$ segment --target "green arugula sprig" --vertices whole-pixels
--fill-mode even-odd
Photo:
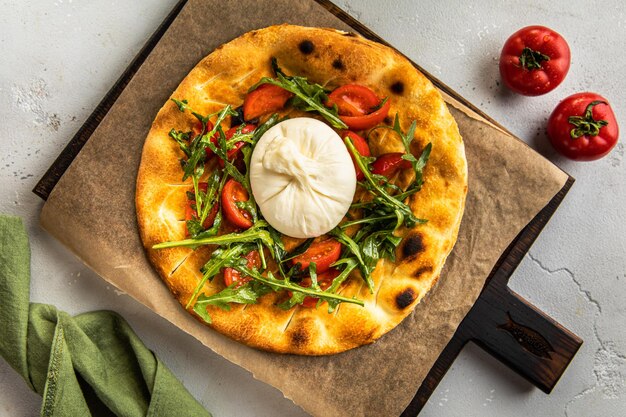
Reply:
[[[309,112],[316,112],[322,116],[334,127],[338,129],[348,129],[348,127],[339,117],[336,106],[329,108],[324,105],[328,98],[327,92],[321,85],[314,83],[310,83],[305,77],[297,76],[287,76],[279,67],[275,58],[272,58],[272,67],[276,75],[276,78],[265,77],[251,87],[249,91],[254,90],[263,84],[270,84],[278,86],[294,94],[294,96],[291,100],[291,105],[295,108]]]
[[[371,200],[352,204],[351,209],[360,211],[363,217],[345,222],[331,231],[331,235],[344,245],[344,258],[351,257],[358,267],[365,282],[372,294],[374,290],[372,274],[379,260],[384,258],[395,261],[395,252],[403,238],[396,235],[396,231],[403,226],[409,228],[427,221],[415,217],[411,209],[405,202],[408,197],[421,189],[423,182],[423,170],[428,160],[432,148],[431,143],[427,145],[418,159],[410,153],[410,147],[416,128],[416,120],[412,123],[406,133],[401,130],[397,114],[393,126],[383,126],[395,131],[399,135],[406,150],[403,159],[410,161],[415,172],[415,181],[404,191],[390,183],[388,178],[381,175],[373,174],[369,168],[373,158],[363,157],[355,148],[349,136],[343,139],[365,177],[365,181],[358,183],[372,195]],[[354,226],[360,227],[353,236],[349,236],[345,231]],[[390,190],[397,193],[391,195]]]
[[[207,323],[212,323],[212,319],[206,308],[212,305],[230,312],[231,303],[242,304],[255,304],[260,297],[272,291],[270,287],[256,281],[252,281],[239,287],[232,286],[212,295],[206,295],[203,293],[199,295],[192,309]]]
[[[263,220],[257,220],[252,227],[242,232],[222,235],[199,238],[191,238],[182,240],[163,242],[152,246],[152,249],[161,249],[177,247],[187,247],[195,249],[201,246],[212,245],[216,245],[220,246],[235,243],[244,243],[255,242],[259,240],[271,250],[273,249],[273,241],[267,229],[267,222]]]
[[[184,164],[183,169],[184,173],[183,177],[183,181],[192,176],[199,178],[204,172],[204,163],[206,159],[206,148],[212,143],[211,139],[217,132],[221,138],[225,138],[224,133],[220,124],[229,116],[236,116],[237,112],[233,110],[230,105],[226,105],[223,109],[216,113],[206,116],[206,120],[201,120],[203,123],[203,130],[206,130],[206,124],[210,117],[217,116],[216,121],[213,128],[204,134],[199,135],[191,141],[189,147],[190,155]]]
[[[358,299],[342,296],[337,294],[321,290],[318,285],[317,288],[311,287],[303,287],[289,280],[276,278],[272,272],[268,271],[266,276],[263,275],[256,269],[248,267],[240,264],[232,266],[241,273],[250,276],[256,281],[266,284],[274,291],[278,291],[285,290],[299,293],[305,296],[309,296],[319,298],[320,300],[333,302],[338,301],[351,303],[363,306],[364,302]]]
[[[344,141],[349,150],[352,154],[357,164],[365,176],[365,181],[358,183],[377,197],[376,202],[390,210],[396,215],[398,224],[411,228],[417,224],[425,223],[426,220],[415,217],[410,207],[405,203],[387,192],[384,186],[389,184],[388,179],[381,175],[376,175],[371,172],[369,168],[368,158],[361,156],[354,146],[350,138],[345,136]]]
[[[184,112],[188,110],[202,123],[202,131],[195,137],[191,138],[191,132],[184,132],[173,129],[169,132],[169,136],[175,140],[187,158],[180,161],[184,172],[182,180],[184,181],[191,177],[194,190],[193,195],[193,206],[196,211],[196,218],[187,221],[187,229],[193,238],[204,238],[216,235],[220,226],[222,217],[220,209],[211,228],[205,231],[203,225],[213,206],[219,203],[219,196],[225,181],[220,181],[219,174],[214,173],[209,177],[207,193],[203,192],[199,187],[200,179],[204,173],[204,163],[206,159],[206,148],[215,134],[224,135],[221,124],[226,118],[238,114],[228,105],[218,112],[204,116],[194,111],[189,105],[187,100],[178,100],[173,98],[171,99],[177,106],[180,112]],[[208,132],[207,128],[210,118],[215,116],[217,117],[215,126]]]
[[[282,242],[281,235],[266,222],[260,218],[251,188],[249,174],[252,149],[263,134],[280,120],[276,113],[251,133],[243,133],[242,125],[228,141],[220,123],[233,112],[228,106],[214,114],[203,116],[193,111],[186,100],[173,100],[181,111],[190,110],[195,117],[202,122],[203,128],[200,134],[192,138],[190,132],[171,130],[170,135],[179,145],[187,159],[180,162],[184,172],[183,180],[191,177],[195,191],[188,193],[188,198],[194,201],[192,207],[196,210],[197,218],[187,221],[187,227],[191,235],[189,239],[161,243],[153,246],[154,249],[181,247],[197,248],[206,245],[217,246],[210,258],[201,269],[203,275],[187,303],[186,309],[193,305],[194,311],[207,322],[212,322],[206,307],[213,305],[228,310],[231,303],[246,304],[256,303],[258,298],[270,292],[287,290],[292,295],[280,307],[289,308],[302,303],[307,296],[317,297],[320,301],[327,301],[331,313],[341,301],[363,305],[363,301],[334,294],[357,264],[355,260],[343,260],[337,263],[338,267],[345,266],[336,283],[324,292],[319,286],[314,262],[310,264],[309,273],[312,283],[310,287],[303,287],[292,281],[303,273],[297,264],[285,271],[286,262],[305,251],[314,240],[308,240],[291,253],[287,253]],[[248,193],[250,199],[246,202],[239,202],[238,207],[250,212],[254,225],[246,231],[217,236],[221,221],[221,208],[218,212],[213,226],[204,231],[202,226],[214,204],[220,204],[221,193],[227,178],[232,178],[241,183]],[[234,284],[215,294],[208,296],[202,293],[202,287],[226,267],[234,268],[242,274],[252,277],[252,281],[238,287]],[[224,163],[224,170],[216,170],[208,176],[206,193],[200,189],[200,178],[204,175],[205,148],[211,149]],[[228,152],[238,141],[247,143],[241,149],[246,169],[244,174],[228,158]],[[311,104],[325,100],[323,89],[319,85],[306,84],[300,79],[295,81],[310,96]],[[279,265],[279,279],[270,272],[262,273],[267,267],[264,253],[266,248]],[[244,255],[254,250],[258,251],[261,259],[261,269],[249,268]],[[208,119],[217,116],[215,127],[207,132]],[[209,138],[217,137],[217,144]]]
[[[208,280],[212,280],[214,276],[218,274],[223,268],[232,263],[233,259],[240,259],[241,256],[245,254],[250,245],[240,244],[224,248],[218,248],[214,250],[209,260],[201,269],[203,276],[186,304],[186,308],[189,308],[207,281]]]
[[[226,176],[222,176],[216,171],[209,176],[207,184],[207,189],[206,193],[202,191],[197,183],[197,180],[194,176],[194,189],[195,193],[187,192],[187,198],[193,200],[192,207],[197,213],[196,217],[186,221],[187,229],[192,238],[202,238],[214,236],[218,233],[222,220],[222,214],[220,200],[221,192],[225,183]],[[212,226],[205,230],[203,225],[208,215],[216,204],[218,205],[218,210]]]
[[[306,296],[318,298],[320,303],[324,301],[328,303],[330,313],[342,302],[352,303],[363,306],[364,301],[335,294],[340,284],[347,278],[356,265],[356,262],[345,261],[346,267],[327,290],[323,290],[318,286],[314,262],[310,267],[310,271],[312,283],[311,287],[303,287],[287,279],[277,279],[270,270],[264,275],[256,268],[248,268],[246,260],[239,257],[247,248],[238,246],[214,254],[203,270],[204,274],[200,287],[200,290],[206,281],[216,275],[218,270],[224,267],[234,268],[243,276],[251,277],[252,281],[239,286],[234,284],[213,295],[198,294],[199,290],[195,291],[187,305],[188,309],[197,295],[197,299],[193,308],[195,312],[207,322],[211,323],[212,319],[207,311],[208,306],[216,306],[225,310],[230,310],[231,303],[242,304],[254,304],[262,296],[270,292],[285,291],[291,292],[290,298],[277,306],[283,309],[287,310],[297,305],[302,304]]]
[[[424,182],[423,177],[423,171],[430,156],[432,149],[432,143],[428,143],[418,159],[412,153],[410,148],[414,137],[417,125],[417,121],[414,119],[406,133],[403,132],[401,128],[398,114],[395,114],[393,126],[381,125],[376,127],[369,132],[370,135],[375,129],[389,129],[395,132],[400,137],[406,152],[402,157],[402,159],[409,161],[411,164],[415,173],[415,179],[409,188],[410,189],[415,188],[417,192],[420,190]]]

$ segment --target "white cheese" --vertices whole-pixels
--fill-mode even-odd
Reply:
[[[354,196],[356,185],[356,175],[349,152],[339,135],[332,128],[318,120],[304,117],[285,120],[270,128],[258,141],[251,156],[250,171],[250,181],[253,194],[263,216],[275,229],[286,235],[298,238],[316,237],[328,232],[338,224],[347,212]]]

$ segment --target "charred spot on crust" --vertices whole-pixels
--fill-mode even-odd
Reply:
[[[341,59],[342,58],[336,58],[332,63],[333,68],[340,70],[341,70],[345,69],[344,65]]]
[[[298,46],[299,50],[304,54],[306,55],[310,54],[314,51],[315,47],[312,41],[308,40],[303,40],[305,41],[300,42]]]
[[[404,309],[415,301],[416,295],[412,288],[407,288],[396,296],[395,300],[396,304],[399,309]]]
[[[398,95],[402,95],[404,91],[404,86],[403,82],[399,81],[397,81],[390,86],[390,90],[394,93]]]
[[[290,335],[293,346],[297,348],[300,348],[307,344],[310,338],[308,332],[302,327],[301,327],[297,329]]]
[[[402,254],[404,258],[414,257],[420,253],[424,251],[425,247],[422,235],[417,233],[410,236],[406,239],[402,248]]]
[[[385,124],[390,125],[391,125],[392,121],[392,120],[389,116],[385,116],[384,121]]]
[[[423,266],[414,271],[413,275],[414,277],[419,279],[423,274],[428,273],[433,271],[433,270],[432,266]]]

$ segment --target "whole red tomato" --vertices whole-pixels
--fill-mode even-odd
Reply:
[[[618,141],[619,129],[613,111],[605,98],[595,93],[584,92],[569,96],[558,104],[548,120],[547,132],[551,142],[557,151],[570,159],[584,161],[596,160],[608,154]]]
[[[505,84],[512,90],[522,95],[533,96],[541,95],[553,90],[563,81],[570,67],[570,49],[564,38],[556,32],[546,27],[540,26],[529,26],[519,30],[509,37],[505,43],[502,50],[499,65],[501,76]]]

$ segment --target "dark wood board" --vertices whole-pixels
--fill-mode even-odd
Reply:
[[[582,340],[508,288],[508,280],[556,210],[574,182],[570,176],[568,181],[544,208],[520,233],[501,256],[488,278],[481,294],[470,311],[461,323],[453,337],[429,372],[410,404],[401,415],[414,416],[419,413],[464,346],[469,342],[474,342],[546,393],[550,393],[582,344]],[[45,200],[63,174],[89,138],[185,4],[187,0],[181,0],[176,5],[72,139],[32,191]],[[329,1],[325,0],[314,0],[366,38],[391,46],[376,34]],[[508,130],[413,62],[412,64],[422,72],[440,89],[504,131]]]

